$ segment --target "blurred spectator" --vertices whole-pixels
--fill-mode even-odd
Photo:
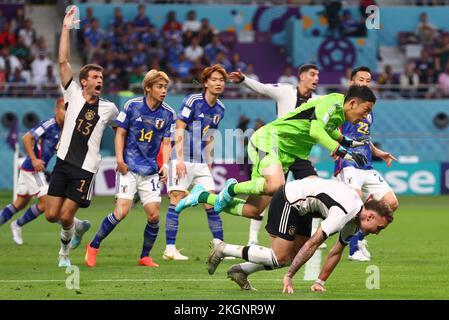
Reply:
[[[148,56],[146,50],[145,45],[141,43],[139,43],[134,49],[131,58],[132,67],[135,68],[139,68],[137,67],[143,66],[145,67],[148,63]]]
[[[147,46],[154,47],[157,45],[160,40],[160,34],[159,32],[154,25],[150,25],[147,29],[147,31],[142,34],[141,38],[141,42]]]
[[[188,82],[191,80],[191,76],[190,69],[191,69],[193,65],[189,60],[188,61],[184,52],[182,52],[179,56],[178,61],[171,64],[172,73],[177,75],[181,80],[183,83]]]
[[[255,126],[254,128],[257,132],[257,130],[265,125],[265,121],[263,119],[259,118],[257,118],[255,122]]]
[[[10,74],[8,78],[8,82],[13,83],[27,83],[27,81],[26,77],[23,76],[22,71],[20,68],[16,68],[13,73]]]
[[[201,22],[196,19],[196,13],[194,10],[190,10],[187,14],[187,18],[184,22],[182,26],[182,32],[191,31],[195,33],[199,31],[201,26]]]
[[[449,61],[448,61],[445,68],[444,72],[441,73],[438,78],[438,89],[441,94],[442,97],[447,98],[449,97]]]
[[[184,52],[184,47],[178,42],[178,38],[174,35],[171,39],[171,42],[167,45],[166,50],[166,58],[168,63],[170,64],[177,62],[180,55],[180,54]]]
[[[1,8],[0,9],[0,29],[1,31],[3,29],[3,25],[6,20],[3,14],[3,12]]]
[[[366,35],[366,32],[364,32],[365,28],[365,26],[358,21],[354,19],[353,18],[351,12],[348,10],[344,10],[341,19],[341,27],[342,35],[348,37],[362,37]]]
[[[351,74],[352,70],[351,68],[347,68],[345,71],[345,72],[341,78],[340,79],[340,84],[343,88],[345,90],[349,88],[349,83],[351,80]]]
[[[342,33],[342,27],[340,17],[340,11],[342,7],[341,1],[328,1],[323,4],[325,10],[321,13],[327,18],[328,24],[328,28],[326,32],[326,36],[331,37],[339,37]]]
[[[383,98],[398,98],[398,93],[397,95],[398,90],[397,86],[399,85],[399,81],[398,77],[394,74],[391,65],[385,65],[384,70],[384,72],[379,75],[377,82],[377,84],[381,86],[379,89],[380,95]]]
[[[26,46],[24,42],[24,38],[20,35],[15,45],[15,46],[10,49],[10,53],[18,58],[23,66],[27,69],[28,67],[31,62],[31,53],[29,47]]]
[[[139,87],[141,86],[144,79],[145,73],[145,66],[136,66],[133,70],[130,76],[129,81],[129,85],[132,87]]]
[[[127,20],[123,17],[122,12],[120,7],[115,7],[114,10],[114,16],[112,21],[110,25],[110,28],[113,29],[118,27],[119,28],[123,28],[127,22]]]
[[[231,64],[229,60],[227,59],[226,55],[222,52],[218,52],[218,53],[215,58],[215,60],[210,64],[219,64],[223,66],[227,72],[230,72],[231,70]]]
[[[84,39],[85,33],[91,26],[91,22],[95,19],[94,14],[93,8],[91,7],[87,7],[86,10],[86,16],[81,19],[80,24],[80,28],[77,32],[77,48],[79,52],[82,52],[84,47],[85,41]]]
[[[417,90],[420,83],[419,81],[419,77],[416,71],[416,66],[414,62],[409,62],[404,66],[404,70],[400,76],[400,83],[401,93],[402,97],[409,98],[415,98],[417,95]]]
[[[449,34],[447,34],[443,35],[441,46],[440,44],[434,51],[435,57],[436,55],[435,64],[436,68],[438,71],[442,71],[442,68],[446,65],[449,60]]]
[[[11,24],[11,29],[14,33],[16,37],[17,36],[19,31],[20,30],[24,27],[25,23],[25,14],[24,9],[23,7],[19,7],[16,11],[14,16],[11,20],[10,22]]]
[[[212,39],[212,42],[209,44],[204,48],[205,54],[205,58],[208,64],[212,64],[212,62],[216,60],[215,59],[218,53],[221,52],[225,54],[227,53],[227,49],[222,45],[218,37],[219,36],[214,35]]]
[[[242,70],[242,71],[246,69],[246,62],[245,64],[242,60],[241,62],[240,54],[238,53],[234,53],[232,56],[230,70],[226,70],[229,72],[236,70]]]
[[[47,52],[43,50],[39,53],[38,58],[36,58],[31,64],[31,70],[33,78],[33,80],[32,80],[34,84],[41,84],[46,83],[47,71],[48,73],[47,66],[52,65],[52,61],[47,57]]]
[[[10,48],[6,46],[1,49],[0,58],[0,69],[5,71],[5,79],[7,79],[11,73],[12,73],[17,69],[22,69],[22,66],[19,60],[16,56],[10,54]]]
[[[197,58],[193,63],[193,65],[190,71],[191,74],[193,79],[197,80],[195,81],[200,81],[201,77],[201,74],[205,67],[203,63],[201,58]]]
[[[421,13],[419,18],[420,22],[418,24],[416,28],[416,34],[418,38],[420,43],[423,45],[431,45],[435,42],[434,41],[438,34],[436,27],[432,24],[428,22],[428,17],[427,13],[423,12],[424,13]]]
[[[192,40],[191,44],[185,50],[186,58],[192,62],[196,61],[198,58],[202,58],[203,54],[204,54],[204,50],[199,44],[199,40],[197,37],[193,37]]]
[[[47,51],[46,41],[44,37],[44,36],[41,35],[37,40],[35,44],[31,46],[31,53],[32,59],[34,59],[38,57],[40,51],[45,50],[43,51]]]
[[[150,24],[150,19],[146,16],[145,9],[145,5],[141,4],[138,7],[138,15],[134,18],[133,23],[134,27],[135,27],[137,32],[141,33],[145,32],[145,31]]]
[[[364,18],[368,16],[370,13],[367,14],[366,11],[367,8],[372,5],[377,5],[375,0],[360,0],[359,3],[359,9],[361,16],[362,17]]]
[[[293,70],[291,66],[286,66],[284,69],[283,74],[278,78],[277,82],[279,83],[283,83],[290,84],[294,86],[297,86],[298,84],[298,78],[293,74]]]
[[[168,29],[164,31],[164,35],[165,39],[170,40],[168,39],[173,39],[173,37],[176,37],[178,41],[181,41],[183,37],[183,35],[181,31],[177,29],[176,25],[177,26],[175,21],[173,21],[169,23]]]
[[[43,83],[48,84],[56,84],[60,82],[59,79],[59,77],[52,63],[47,65],[46,73],[44,78]]]
[[[15,38],[14,34],[10,31],[10,25],[8,22],[4,22],[3,25],[3,27],[0,33],[0,47],[11,46],[13,46],[15,43]]]
[[[91,26],[86,30],[84,35],[85,45],[85,54],[84,58],[85,58],[84,64],[88,63],[92,58],[92,57],[96,50],[100,48],[102,41],[105,37],[104,32],[100,29],[99,25],[99,21],[96,19],[92,19],[91,24]]]
[[[32,23],[31,19],[27,18],[24,23],[24,27],[18,31],[18,37],[22,37],[24,40],[25,46],[30,47],[35,43],[36,39],[36,32],[34,28],[32,28]]]
[[[421,50],[420,58],[415,61],[417,73],[418,73],[420,80],[420,82],[428,82],[427,78],[428,74],[427,72],[428,68],[435,69],[435,60],[430,54],[428,50],[424,49]]]
[[[106,87],[106,92],[109,93],[114,92],[114,90],[118,90],[120,81],[120,77],[119,75],[120,71],[118,62],[115,58],[115,54],[111,51],[107,51],[105,60],[101,62],[103,68],[104,83]]]
[[[166,21],[162,29],[162,30],[164,33],[170,29],[171,29],[174,27],[176,30],[181,31],[182,29],[182,25],[177,21],[176,16],[176,12],[172,10],[168,12],[166,17]]]
[[[198,33],[198,36],[200,40],[200,46],[205,47],[212,42],[213,39],[215,34],[217,33],[215,29],[211,26],[208,19],[207,18],[203,18],[202,20],[201,18],[201,25],[200,29]]]

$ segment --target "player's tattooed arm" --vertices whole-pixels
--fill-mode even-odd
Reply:
[[[283,293],[293,293],[292,278],[296,273],[313,255],[319,246],[326,240],[326,236],[320,226],[313,236],[304,244],[296,255],[290,267],[284,277],[284,286]]]

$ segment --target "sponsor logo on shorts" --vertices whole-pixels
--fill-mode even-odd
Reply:
[[[295,236],[296,234],[296,227],[294,226],[289,226],[288,229],[288,234],[291,236]]]

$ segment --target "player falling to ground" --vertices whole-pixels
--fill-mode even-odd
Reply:
[[[79,207],[86,208],[90,205],[93,188],[94,177],[101,161],[100,146],[104,131],[109,124],[113,125],[113,120],[118,116],[118,110],[114,103],[100,98],[100,94],[103,83],[102,67],[94,64],[89,64],[82,67],[79,74],[80,86],[74,81],[69,59],[70,54],[69,35],[70,29],[77,23],[74,19],[76,7],[72,7],[64,18],[59,45],[59,63],[62,89],[66,108],[66,113],[64,125],[58,147],[56,164],[52,173],[49,187],[45,214],[48,221],[53,222],[60,222],[62,226],[61,235],[61,249],[59,253],[59,267],[65,267],[70,266],[69,251],[69,246],[74,233],[74,217]],[[71,247],[76,248],[79,244],[79,239],[74,238]]]
[[[276,101],[277,117],[279,118],[284,116],[312,98],[316,98],[315,92],[319,79],[319,68],[314,64],[304,64],[299,67],[298,72],[299,84],[295,86],[288,84],[264,84],[245,76],[240,70],[230,73],[230,78],[232,81],[243,85],[255,92],[269,97]],[[295,179],[300,179],[311,176],[318,176],[310,160],[297,158],[289,169]],[[252,219],[250,225],[249,241],[248,244],[258,244],[258,233],[262,224],[262,219]],[[312,218],[309,216],[303,216],[302,219],[309,219],[308,224],[312,224]],[[303,233],[307,233],[310,228],[306,228]],[[310,237],[310,232],[304,235]],[[306,226],[307,222],[302,225]]]
[[[364,201],[371,195],[377,200],[381,199],[391,206],[392,212],[396,211],[399,205],[396,197],[391,188],[378,171],[373,169],[372,160],[373,155],[383,159],[390,167],[393,160],[397,160],[392,155],[379,149],[371,143],[366,145],[353,148],[349,150],[360,152],[364,154],[369,161],[361,168],[355,167],[353,162],[342,159],[335,161],[335,175],[337,179],[345,183],[357,192]],[[345,122],[341,129],[342,134],[352,139],[359,140],[365,140],[370,139],[371,128],[373,121],[373,115],[371,112],[367,117],[360,122],[355,124]],[[366,241],[362,232],[360,232],[350,240],[349,259],[355,261],[370,261],[371,255],[366,247]],[[369,86],[371,82],[371,72],[369,68],[363,66],[355,69],[351,72],[350,85],[365,85]]]
[[[176,247],[176,240],[179,224],[179,213],[174,210],[180,199],[185,197],[190,186],[194,185],[193,191],[200,188],[213,193],[215,189],[215,185],[211,172],[213,158],[212,154],[214,141],[214,133],[224,116],[225,108],[223,104],[218,98],[223,93],[228,76],[223,66],[216,64],[204,69],[201,75],[201,81],[203,85],[203,92],[186,96],[183,101],[176,123],[176,127],[174,139],[175,147],[171,156],[168,184],[168,190],[170,202],[166,218],[166,249],[162,257],[167,260],[188,260],[187,256],[181,254]],[[211,205],[204,205],[207,216],[209,228],[214,238],[223,239],[222,221],[219,215]]]
[[[117,162],[116,188],[117,192],[115,209],[103,221],[93,240],[86,247],[85,264],[90,267],[96,266],[96,258],[101,243],[128,214],[132,207],[135,194],[138,193],[147,217],[147,222],[144,232],[143,246],[138,264],[151,267],[158,267],[149,254],[156,240],[159,229],[159,213],[161,198],[159,181],[164,183],[167,178],[167,165],[171,149],[171,141],[170,137],[174,129],[176,115],[174,110],[164,102],[167,92],[169,79],[165,72],[154,70],[150,70],[146,75],[143,81],[144,96],[128,100],[116,120],[117,128],[115,139],[115,147]],[[158,168],[157,157],[162,144],[162,167]]]
[[[294,111],[257,130],[251,138],[248,147],[248,155],[253,164],[253,168],[251,180],[239,183],[234,179],[227,180],[223,189],[219,195],[214,195],[202,190],[196,190],[180,201],[176,209],[179,211],[186,207],[193,206],[199,203],[206,203],[213,204],[216,212],[224,211],[230,214],[252,218],[258,217],[270,201],[273,193],[285,183],[284,175],[297,158],[307,159],[313,145],[318,143],[331,151],[331,155],[341,157],[356,162],[358,166],[362,166],[367,162],[363,154],[349,151],[345,147],[364,144],[364,141],[359,142],[343,136],[338,129],[345,121],[356,123],[365,118],[371,111],[376,100],[374,93],[367,86],[352,86],[345,95],[336,93],[313,99],[303,104]],[[234,197],[239,193],[250,195],[246,201]]]
[[[60,97],[55,104],[54,110],[55,116],[41,122],[22,137],[24,148],[27,155],[20,168],[19,173],[17,193],[17,199],[0,211],[0,225],[5,223],[16,213],[25,208],[33,197],[38,198],[38,203],[29,207],[27,211],[18,219],[13,221],[10,226],[14,242],[19,245],[23,245],[22,232],[22,227],[35,219],[45,211],[46,199],[48,188],[48,184],[45,175],[45,170],[49,162],[55,153],[57,145],[64,122],[65,111],[64,100]],[[75,234],[80,238],[89,229],[90,225],[89,221],[77,221],[75,225]]]
[[[383,201],[371,200],[363,204],[360,198],[356,192],[341,182],[318,178],[307,178],[289,182],[275,192],[270,205],[266,229],[270,236],[271,248],[259,246],[246,246],[227,244],[217,239],[211,240],[211,250],[208,257],[208,273],[212,275],[224,257],[231,256],[245,259],[249,262],[231,266],[226,274],[244,290],[253,290],[248,280],[248,275],[263,270],[271,270],[291,265],[287,273],[284,277],[284,293],[293,293],[292,278],[300,268],[310,259],[321,244],[329,237],[340,231],[339,239],[332,249],[332,258],[327,260],[324,268],[330,274],[338,263],[344,248],[348,243],[350,238],[360,230],[365,234],[378,233],[393,221],[393,217],[390,207]],[[313,215],[324,219],[319,227],[309,240],[304,241],[298,232],[301,222],[298,218],[302,215]]]

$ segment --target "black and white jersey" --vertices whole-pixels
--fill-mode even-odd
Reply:
[[[81,87],[72,79],[68,83],[65,88],[62,88],[66,110],[65,120],[57,153],[57,157],[75,166],[96,174],[101,160],[100,147],[104,131],[108,125],[114,126],[114,121],[119,112],[115,104],[101,98],[94,104],[89,104],[83,96]]]
[[[252,90],[260,94],[268,96],[276,101],[277,111],[277,118],[281,117],[294,110],[302,104],[313,98],[319,97],[320,96],[313,93],[310,97],[306,97],[299,94],[297,87],[289,84],[280,84],[282,83],[274,84],[265,84],[261,83],[256,80],[245,77],[242,84]]]
[[[305,179],[292,181],[287,183],[284,188],[285,197],[288,205],[296,209],[300,215],[313,214],[320,213],[322,219],[325,219],[321,223],[321,227],[323,231],[328,237],[340,231],[340,241],[347,244],[352,236],[358,232],[358,223],[356,219],[362,208],[363,203],[357,193],[342,182],[332,180],[317,178],[303,178]],[[284,209],[284,212],[289,211]]]

